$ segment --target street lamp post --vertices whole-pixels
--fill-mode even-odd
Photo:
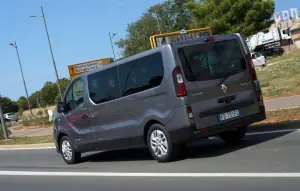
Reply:
[[[2,126],[3,134],[4,138],[7,139],[8,139],[8,137],[7,128],[5,123],[5,119],[3,115],[3,108],[4,104],[2,103],[0,103],[0,118]]]
[[[30,17],[37,18],[42,17],[43,19],[46,32],[49,46],[52,58],[53,66],[55,71],[57,82],[57,84],[61,100],[62,102],[63,98],[61,88],[59,82],[59,78],[57,70],[55,61],[53,53],[51,44],[49,35],[47,26],[45,17],[42,5],[41,8],[42,16],[32,16]]]
[[[118,33],[113,33],[112,36],[110,32],[109,31],[109,36],[112,50],[114,58],[114,61],[116,61],[116,59],[113,45],[112,40],[112,38]]]
[[[22,77],[25,90],[28,104],[28,107],[30,111],[31,115],[33,115],[32,112],[30,103],[28,93],[26,84],[23,72],[20,58],[17,45],[15,40],[14,43],[10,43],[9,45],[13,46],[16,50],[17,55],[19,64]]]

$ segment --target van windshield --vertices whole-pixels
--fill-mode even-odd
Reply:
[[[202,81],[207,80],[220,79],[226,77],[230,74],[233,75],[242,71],[246,70],[246,63],[244,55],[241,47],[237,39],[230,40],[220,41],[194,45],[181,48],[178,51],[181,62],[182,63],[185,76],[188,81]]]

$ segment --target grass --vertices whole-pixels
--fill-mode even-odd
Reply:
[[[47,136],[43,136],[29,137],[15,137],[11,139],[7,140],[0,140],[0,145],[15,145],[32,144],[49,143],[53,143],[53,136],[51,135]]]
[[[299,121],[300,119],[300,108],[296,108],[292,109],[286,109],[275,111],[270,111],[266,112],[267,116],[267,119],[261,122],[260,123],[260,124],[271,123],[278,123],[292,121]]]
[[[258,79],[260,80],[263,94],[266,99],[296,95],[300,95],[300,51],[297,51],[281,56],[268,59],[268,66],[264,68],[258,68],[257,71]]]

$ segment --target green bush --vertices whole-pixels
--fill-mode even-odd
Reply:
[[[29,122],[31,121],[25,118],[22,120],[22,125],[24,126],[28,126],[32,123]]]
[[[43,116],[43,111],[41,110],[40,109],[37,113],[38,116]]]
[[[50,119],[47,117],[34,117],[36,118],[31,118],[23,119],[22,124],[22,125],[27,126],[33,125],[34,126],[45,126],[53,124],[51,123],[53,122],[48,120]]]

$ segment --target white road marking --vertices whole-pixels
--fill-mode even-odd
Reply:
[[[283,178],[300,178],[300,173],[145,173],[111,172],[49,172],[27,171],[0,171],[0,176],[55,176],[84,177],[238,177],[247,177],[270,178],[276,178],[274,177]]]

